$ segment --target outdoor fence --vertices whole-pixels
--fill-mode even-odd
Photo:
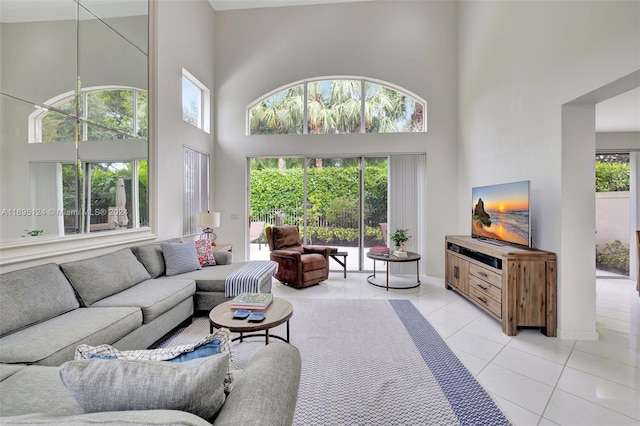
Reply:
[[[331,212],[332,220],[323,215],[309,215],[307,219],[307,238],[309,244],[329,244],[349,246],[358,246],[360,223],[353,217],[353,213],[345,210],[344,212]],[[304,229],[304,219],[301,208],[289,211],[274,208],[267,212],[252,215],[252,221],[259,222],[264,222],[265,226],[298,225],[303,233]],[[383,239],[379,223],[365,224],[365,245],[370,246],[383,244]]]

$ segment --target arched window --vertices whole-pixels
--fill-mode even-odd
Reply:
[[[77,98],[75,92],[68,92],[53,98],[45,103],[48,107],[37,106],[35,111],[29,116],[29,143],[42,143],[74,141],[77,130],[78,140],[85,141],[135,139],[146,140],[148,135],[147,108],[147,91],[126,87],[103,87],[83,88]]]
[[[272,134],[318,134],[426,132],[426,102],[408,91],[394,87],[388,83],[360,78],[344,77],[346,78],[325,78],[311,79],[285,86],[265,95],[248,106],[248,126],[247,133],[251,135]]]

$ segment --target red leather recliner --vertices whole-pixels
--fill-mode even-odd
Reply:
[[[293,287],[300,288],[320,283],[328,278],[329,268],[329,259],[330,247],[302,245],[300,238],[298,226],[292,225],[276,226],[266,228],[266,236],[271,251],[270,259],[278,263],[278,270],[275,276],[276,279]]]

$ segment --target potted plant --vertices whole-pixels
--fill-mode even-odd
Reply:
[[[21,237],[31,236],[33,237],[42,235],[44,232],[44,230],[25,230],[26,234]]]
[[[408,229],[396,229],[389,237],[389,239],[395,243],[395,246],[400,248],[400,251],[404,251],[404,244],[411,236],[408,235]]]

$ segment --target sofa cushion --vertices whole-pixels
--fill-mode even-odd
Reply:
[[[130,249],[126,248],[108,254],[74,262],[64,263],[60,265],[63,271],[75,289],[83,306],[90,306],[97,301],[131,287],[140,282],[150,278],[149,274],[144,266],[139,262]]]
[[[128,307],[79,308],[38,324],[0,338],[0,362],[7,363],[34,363],[44,365],[59,365],[63,362],[73,359],[76,347],[82,343],[93,345],[108,343],[113,343],[140,327],[142,323],[142,314],[140,308]]]
[[[143,323],[148,324],[184,300],[194,295],[196,290],[196,286],[194,281],[190,279],[170,278],[172,279],[152,279],[144,281],[134,286],[123,291],[95,302],[91,307],[120,307],[125,306],[141,308],[143,317]]]
[[[8,419],[3,416],[15,416],[33,413],[46,413],[51,416],[80,414],[84,411],[77,403],[70,392],[66,388],[60,378],[58,366],[27,366],[0,383],[0,410],[2,417],[0,424],[5,425]]]
[[[231,273],[236,271],[246,264],[246,262],[236,262],[228,265],[220,265],[210,268],[205,268],[198,270],[181,274],[178,277],[182,279],[190,279],[196,281],[196,291],[212,291],[225,293],[225,280]],[[172,279],[175,277],[164,277],[163,279]]]
[[[211,240],[207,239],[202,239],[200,240],[196,240],[195,243],[197,253],[198,261],[202,267],[211,266],[216,266],[216,260],[213,254],[213,252]]]
[[[216,265],[225,265],[233,263],[233,255],[231,251],[221,250],[214,250],[213,253],[216,263]]]
[[[165,274],[166,268],[164,258],[162,253],[161,244],[165,242],[173,242],[178,243],[183,241],[179,238],[175,238],[167,240],[155,242],[147,245],[131,247],[132,252],[145,267],[152,278],[157,278],[157,277]]]
[[[212,421],[224,402],[223,380],[228,367],[229,356],[226,352],[212,356],[178,363],[151,361],[107,360],[81,360],[64,363],[60,368],[60,375],[65,386],[69,389],[80,406],[87,412],[166,409],[186,411]]]
[[[314,254],[306,254],[301,256],[301,259],[303,271],[308,271],[317,269],[326,268],[327,266],[327,262],[324,256],[320,254]]]
[[[0,382],[6,379],[17,372],[26,367],[26,364],[8,364],[0,363]]]
[[[56,264],[52,263],[6,273],[0,276],[0,336],[49,319],[79,307],[74,291],[67,279]]]
[[[199,263],[194,240],[182,243],[163,243],[161,246],[166,266],[166,275],[170,276],[201,269],[200,263]]]

